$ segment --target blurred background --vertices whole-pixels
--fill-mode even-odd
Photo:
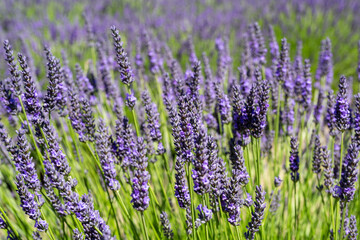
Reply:
[[[144,29],[150,32],[160,50],[165,42],[177,55],[181,59],[183,49],[189,38],[193,39],[195,50],[199,57],[204,50],[210,51],[215,48],[215,39],[219,37],[228,38],[234,68],[240,66],[243,36],[250,22],[258,21],[266,38],[269,34],[269,26],[272,25],[278,42],[285,36],[290,44],[291,57],[295,55],[297,42],[302,41],[304,58],[310,58],[312,65],[312,70],[315,71],[322,41],[328,36],[332,42],[335,80],[340,74],[355,75],[357,56],[357,42],[360,38],[359,34],[360,18],[360,1],[352,0],[345,1],[329,0],[307,0],[303,1],[269,0],[265,1],[259,0],[246,1],[200,0],[169,1],[165,0],[141,1],[125,0],[121,1],[105,0],[101,1],[85,0],[81,1],[63,0],[58,1],[30,0],[15,1],[11,0],[1,0],[0,5],[0,40],[9,39],[17,51],[25,50],[33,56],[35,66],[42,63],[43,48],[45,44],[50,46],[55,55],[59,55],[62,49],[66,49],[72,64],[88,58],[88,44],[92,37],[102,40],[112,47],[109,38],[111,25],[115,25],[120,31],[129,53],[134,53],[139,36]],[[3,75],[5,69],[1,58],[0,70]],[[211,61],[216,61],[215,53],[209,56]],[[182,64],[186,64],[187,59],[183,59]],[[37,67],[37,74],[42,74]]]

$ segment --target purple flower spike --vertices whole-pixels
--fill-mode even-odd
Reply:
[[[115,26],[112,26],[111,29],[114,42],[114,45],[116,53],[116,60],[119,66],[120,77],[122,82],[126,85],[128,85],[128,86],[134,81],[133,74],[130,63],[129,64],[128,58],[123,46],[123,42],[122,42],[118,31]]]
[[[150,200],[148,188],[149,190],[148,182],[150,179],[150,173],[146,170],[148,163],[148,159],[146,155],[146,150],[143,138],[138,138],[134,164],[136,169],[134,173],[133,184],[132,186],[133,190],[131,194],[132,199],[131,202],[136,210],[143,212],[148,208]]]
[[[289,160],[290,164],[291,176],[292,181],[297,182],[299,179],[299,172],[298,174],[299,166],[299,158],[298,145],[299,145],[297,140],[295,137],[291,137],[291,143],[290,141],[291,148]]]
[[[338,92],[335,106],[335,110],[334,112],[336,121],[335,124],[338,130],[342,132],[350,128],[350,115],[349,104],[347,98],[347,89],[348,87],[345,76],[341,76],[340,79],[339,88],[339,92]]]

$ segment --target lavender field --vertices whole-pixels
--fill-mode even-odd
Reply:
[[[0,163],[0,239],[57,239],[90,240],[136,239],[147,240],[178,239],[200,240],[219,239],[255,240],[276,239],[357,239],[360,220],[359,172],[360,126],[360,2],[356,0],[254,0],[250,1],[228,0],[135,0],[58,0],[1,0],[0,5]]]

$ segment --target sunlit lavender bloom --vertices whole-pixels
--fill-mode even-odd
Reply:
[[[175,197],[176,197],[180,207],[184,209],[186,209],[189,205],[190,207],[190,194],[186,183],[185,166],[185,161],[178,156],[176,159],[175,166]]]
[[[281,185],[282,181],[282,178],[281,180],[280,176],[274,178],[274,183],[275,187],[279,187]]]
[[[173,233],[173,229],[172,231],[171,225],[169,221],[168,216],[166,212],[162,212],[160,215],[160,219],[163,230],[164,236],[168,239],[173,239],[174,234]]]
[[[355,193],[355,185],[357,181],[358,177],[358,165],[359,161],[358,157],[359,149],[359,145],[356,143],[351,143],[348,148],[342,167],[341,178],[339,184],[340,185],[335,186],[334,190],[333,195],[341,199],[341,201],[348,202],[352,201],[354,197]]]
[[[195,146],[196,150],[194,151],[196,152],[195,157],[193,161],[194,168],[192,171],[192,177],[194,181],[194,191],[200,195],[204,195],[205,193],[209,192],[210,188],[209,173],[209,165],[208,158],[209,158],[207,146],[207,137],[206,133],[204,129],[201,129],[201,130],[197,139],[196,138]]]
[[[348,87],[345,76],[341,76],[340,78],[339,87],[339,91],[337,95],[335,107],[335,111],[334,112],[336,121],[335,124],[339,131],[343,132],[348,129],[349,129],[350,125],[350,117],[349,104],[347,98],[347,89]]]
[[[315,138],[315,144],[313,152],[312,170],[315,174],[317,174],[321,172],[321,156],[321,145],[320,140],[318,135],[316,135]]]
[[[263,190],[262,186],[256,186],[256,197],[254,210],[252,213],[252,217],[247,227],[248,231],[245,234],[246,239],[250,239],[253,240],[255,237],[255,233],[258,232],[263,220],[264,216],[264,212],[266,207],[265,198],[265,194],[267,194]]]
[[[38,96],[35,84],[30,74],[30,70],[27,63],[26,59],[27,58],[20,53],[18,55],[20,65],[22,69],[23,80],[24,88],[24,93],[23,100],[25,108],[27,112],[31,117],[32,115],[32,121],[36,124],[40,123],[41,119],[42,111],[38,98]]]
[[[7,62],[9,73],[10,71],[11,78],[11,82],[10,80],[11,85],[11,89],[12,88],[14,92],[16,97],[20,97],[21,95],[21,90],[20,86],[21,78],[20,73],[18,70],[16,63],[14,59],[12,47],[7,39],[3,42],[5,53],[5,61]]]
[[[291,177],[292,181],[297,182],[299,179],[299,172],[298,174],[299,166],[299,158],[298,145],[299,145],[297,140],[295,137],[291,137],[291,148],[289,161],[290,163]]]
[[[141,96],[143,101],[147,118],[147,127],[150,131],[150,135],[153,141],[160,141],[162,138],[159,121],[159,114],[157,110],[156,104],[151,102],[151,99],[148,92],[144,91]]]
[[[321,50],[319,58],[318,68],[316,72],[315,78],[317,82],[316,82],[315,86],[319,88],[321,82],[320,82],[322,77],[325,77],[326,81],[326,85],[330,87],[333,80],[332,52],[331,49],[331,42],[329,38],[323,40],[321,46]]]
[[[357,221],[355,216],[353,215],[350,216],[349,225],[349,231],[347,235],[348,235],[348,239],[351,240],[356,240],[357,238],[358,233],[357,226]]]
[[[116,174],[117,175],[114,163],[114,157],[111,152],[111,148],[109,140],[110,136],[103,120],[100,120],[98,128],[98,134],[96,137],[96,150],[99,157],[100,162],[102,169],[104,173],[104,176],[109,187],[111,189],[114,191],[118,190],[120,188],[120,184],[116,178]]]
[[[332,189],[334,181],[333,176],[333,174],[332,161],[330,157],[330,152],[325,148],[327,147],[321,147],[320,151],[320,155],[322,162],[323,171],[324,175],[324,185],[326,188],[328,192]]]
[[[129,64],[128,58],[123,46],[123,43],[120,37],[119,32],[114,25],[111,28],[114,45],[116,53],[116,60],[119,66],[120,77],[122,82],[126,85],[128,85],[128,86],[134,81],[133,74],[130,63]]]
[[[47,60],[47,77],[49,81],[49,86],[48,84],[47,92],[44,98],[44,110],[50,114],[55,108],[57,105],[57,101],[59,92],[60,72],[60,63],[59,59],[55,58],[53,54],[51,52],[49,48],[45,47],[45,51]]]
[[[135,106],[137,98],[136,98],[134,93],[133,92],[131,93],[127,93],[126,96],[126,106],[130,108],[132,110]]]
[[[146,149],[142,138],[138,138],[137,145],[136,153],[135,154],[136,158],[134,164],[136,169],[134,173],[134,177],[132,181],[133,182],[132,186],[133,190],[131,194],[132,199],[131,202],[136,210],[143,212],[148,208],[150,200],[149,195],[149,190],[148,182],[150,179],[150,174],[146,169],[148,165],[148,159],[146,155]]]
[[[150,71],[155,74],[159,72],[160,70],[160,64],[158,56],[156,52],[153,44],[147,31],[144,31],[143,34],[144,42],[146,47],[148,51],[148,56],[150,64]]]
[[[195,208],[199,211],[198,218],[196,220],[196,228],[198,228],[201,224],[205,224],[205,223],[210,221],[212,219],[212,215],[213,215],[212,211],[205,206],[206,205],[199,204],[197,208]]]

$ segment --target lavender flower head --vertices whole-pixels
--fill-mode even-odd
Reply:
[[[192,175],[192,177],[194,181],[194,191],[200,195],[204,195],[206,193],[210,190],[209,171],[208,158],[209,158],[207,146],[207,137],[205,132],[206,131],[202,129],[199,134],[198,138],[196,142],[196,155],[193,161],[194,167]]]
[[[135,106],[137,98],[135,96],[133,92],[131,93],[127,93],[126,96],[126,106],[130,108],[132,110]]]
[[[166,212],[162,212],[160,215],[160,219],[163,230],[164,236],[168,239],[173,239],[173,230],[171,229],[171,225],[169,221],[168,216]]]
[[[196,223],[195,223],[197,228],[202,224],[203,224],[210,221],[212,219],[212,215],[213,215],[212,211],[205,206],[206,205],[199,204],[197,208],[196,208],[199,212],[197,220],[196,218]]]
[[[148,163],[148,159],[146,155],[146,150],[143,138],[138,138],[137,145],[136,153],[135,154],[136,158],[134,164],[136,169],[134,173],[133,184],[132,186],[133,190],[131,194],[132,199],[131,202],[136,210],[143,212],[148,208],[150,200],[149,195],[148,188],[149,190],[148,182],[150,179],[150,173],[146,170]]]
[[[113,155],[111,151],[111,148],[109,140],[110,136],[103,120],[100,120],[98,130],[98,134],[96,137],[96,150],[99,157],[101,166],[107,183],[111,190],[115,191],[119,189],[120,185],[117,179],[116,180],[116,175],[117,175],[114,163],[115,160]]]
[[[297,182],[299,179],[299,172],[298,174],[299,166],[299,158],[298,145],[299,145],[297,140],[295,137],[291,137],[291,143],[290,141],[291,148],[289,160],[290,164],[291,176],[292,181]]]
[[[178,156],[176,159],[175,166],[175,196],[177,199],[178,203],[181,208],[186,209],[189,205],[190,207],[190,193],[188,187],[187,187],[185,170],[184,165],[185,167],[185,160]]]
[[[335,186],[334,193],[332,194],[336,197],[340,198],[341,201],[348,202],[352,201],[354,199],[355,191],[355,185],[357,181],[358,177],[358,165],[359,161],[358,157],[359,149],[359,145],[356,143],[351,143],[348,148],[342,167],[341,178],[339,184],[340,185]]]
[[[20,73],[18,70],[16,63],[14,59],[12,47],[7,39],[2,43],[4,44],[5,56],[5,61],[6,61],[8,65],[8,69],[10,73],[11,77],[11,87],[15,94],[15,96],[19,97],[21,94],[21,84],[20,86],[21,78]]]
[[[274,178],[274,183],[275,187],[279,187],[281,185],[282,181],[283,180],[279,177],[281,176],[278,176]]]
[[[347,98],[347,89],[348,87],[345,76],[341,76],[340,79],[339,88],[339,92],[338,92],[335,106],[335,110],[334,112],[336,121],[335,124],[338,130],[342,132],[350,128],[350,115],[349,104]]]
[[[112,26],[111,28],[114,45],[116,53],[116,60],[119,66],[120,77],[122,82],[126,85],[128,85],[128,86],[134,81],[133,74],[130,63],[129,63],[127,55],[123,47],[123,42],[122,42],[118,31],[115,26]]]
[[[247,227],[248,231],[245,234],[246,239],[250,239],[253,240],[255,237],[255,233],[258,232],[263,220],[264,216],[264,212],[266,207],[265,198],[265,194],[266,194],[261,185],[260,186],[256,186],[256,197],[254,210],[252,213],[252,217]]]

